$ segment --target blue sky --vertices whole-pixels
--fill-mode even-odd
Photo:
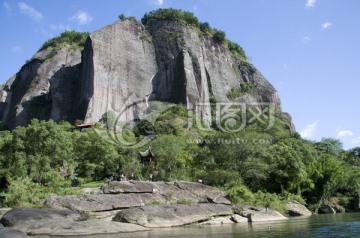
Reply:
[[[200,20],[209,22],[211,26],[225,31],[228,38],[240,44],[245,50],[251,61],[278,90],[283,104],[283,109],[292,115],[296,127],[303,137],[313,140],[319,140],[324,137],[340,138],[347,149],[360,145],[360,114],[359,110],[360,94],[360,0],[205,0],[83,0],[46,1],[42,0],[0,0],[0,29],[2,33],[0,48],[0,83],[4,83],[9,78],[34,54],[47,39],[57,36],[66,29],[92,32],[117,20],[118,15],[123,13],[127,16],[134,16],[139,19],[148,11],[162,7],[172,7],[194,12]]]

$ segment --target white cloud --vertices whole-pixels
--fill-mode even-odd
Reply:
[[[12,15],[12,9],[8,2],[4,1],[3,3],[3,7],[7,12],[7,13],[9,16]]]
[[[312,123],[306,126],[304,130],[302,130],[300,134],[301,134],[302,137],[307,138],[311,138],[313,135],[317,127],[319,122],[321,121],[319,120],[317,120]]]
[[[337,135],[338,138],[350,136],[348,137],[352,137],[354,135],[352,131],[348,130],[340,130]]]
[[[315,7],[316,1],[317,0],[307,0],[306,7],[307,8]]]
[[[93,20],[92,16],[87,13],[88,12],[82,11],[81,10],[79,11],[73,16],[68,20],[74,20],[78,21],[79,26],[80,25],[84,25],[88,24]]]
[[[44,15],[43,14],[32,7],[23,2],[19,2],[18,5],[19,8],[22,13],[26,14],[32,18],[33,20],[37,21],[41,21],[44,17]]]
[[[339,137],[344,137],[348,136],[351,137],[355,134],[351,131],[349,130],[342,130],[338,132],[337,137],[341,138]]]
[[[332,23],[330,22],[326,22],[322,24],[321,25],[323,29],[327,29],[331,27],[332,25]]]
[[[19,54],[22,53],[23,49],[22,48],[18,46],[14,46],[13,48],[12,46],[11,52],[15,54]]]
[[[58,24],[51,24],[49,25],[49,29],[52,31],[59,31],[70,30],[70,26],[69,25],[65,25],[60,23]]]
[[[164,4],[164,0],[150,0],[150,3],[153,4],[160,6],[162,6]]]
[[[308,36],[306,36],[301,39],[301,40],[303,44],[308,44],[310,41],[310,37]]]

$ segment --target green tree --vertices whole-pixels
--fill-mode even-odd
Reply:
[[[203,22],[205,23],[200,23],[200,30],[205,33],[211,33],[211,29],[212,30],[209,23],[207,22]]]
[[[155,154],[156,163],[156,167],[159,172],[158,180],[172,181],[173,180],[189,180],[190,176],[191,166],[193,159],[193,154],[195,146],[187,142],[187,138],[182,136],[168,135],[162,135],[152,142],[151,145],[152,149]]]
[[[103,114],[100,120],[101,124],[102,122],[104,126],[109,129],[113,129],[114,126],[116,121],[116,116],[114,112],[115,111],[107,111],[107,112]]]
[[[215,33],[213,34],[213,38],[216,42],[220,43],[224,43],[226,39],[226,35],[225,32],[220,30],[214,29]]]
[[[76,173],[82,177],[90,177],[94,180],[101,180],[109,176],[119,172],[121,166],[120,161],[121,158],[118,153],[117,149],[114,144],[108,142],[104,140],[92,129],[89,129],[84,132],[77,132],[74,137],[75,151],[75,156],[77,163]]]
[[[119,15],[118,18],[123,21],[127,19],[126,18],[125,13],[124,15],[123,13]]]
[[[303,154],[299,148],[296,140],[292,139],[287,139],[272,146],[269,159],[270,165],[270,181],[273,181],[275,186],[273,191],[278,192],[285,193],[285,191],[292,192],[301,195],[301,184],[306,182],[308,177],[305,164],[302,159]]]

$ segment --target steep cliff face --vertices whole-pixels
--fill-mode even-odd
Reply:
[[[78,79],[81,75],[81,51],[67,47],[62,47],[54,56],[48,57],[52,53],[48,50],[40,51],[28,62],[21,68],[21,70],[8,81],[0,92],[1,97],[0,100],[2,107],[0,111],[0,115],[3,121],[11,128],[28,124],[32,118],[45,119],[43,120],[53,119],[57,121],[66,120],[73,121],[73,110],[72,106],[75,101],[75,97],[78,90]]]
[[[122,21],[118,21],[91,34],[87,40],[82,56],[80,51],[69,47],[62,47],[52,58],[48,59],[49,51],[39,51],[0,91],[0,118],[12,127],[27,124],[31,118],[62,120],[74,121],[76,119],[82,119],[86,121],[98,121],[105,112],[110,111],[120,112],[127,105],[140,101],[158,100],[175,103],[182,103],[190,109],[197,107],[203,120],[209,126],[211,121],[211,112],[210,101],[225,102],[233,101],[250,103],[261,102],[273,103],[277,110],[281,113],[281,104],[276,90],[261,74],[257,69],[234,58],[225,46],[213,40],[211,36],[200,34],[198,29],[180,24],[176,22],[162,20],[149,22],[144,26],[133,18]],[[229,91],[240,89],[243,84],[253,85],[253,89],[249,92],[240,94],[233,98],[229,98]],[[124,120],[136,118],[146,109],[136,108],[127,111],[122,116]]]
[[[120,112],[125,103],[137,102],[144,99],[150,95],[152,91],[152,83],[151,81],[158,71],[156,63],[154,46],[148,41],[142,40],[143,26],[136,21],[125,20],[127,21],[118,21],[97,31],[90,35],[85,46],[84,60],[83,65],[83,74],[81,80],[81,91],[79,97],[79,108],[82,108],[83,115],[86,121],[98,121],[106,111],[111,111]],[[128,111],[126,116],[128,120],[136,117],[133,111]]]

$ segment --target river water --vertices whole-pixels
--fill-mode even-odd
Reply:
[[[147,238],[170,237],[175,238],[194,237],[198,238],[205,237],[223,238],[224,237],[281,237],[297,237],[316,238],[339,237],[360,237],[360,213],[346,213],[342,214],[315,215],[308,217],[303,217],[291,218],[284,221],[280,221],[256,223],[213,225],[208,225],[204,226],[194,225],[185,227],[156,229],[148,232],[143,232],[126,234],[108,235],[86,236],[89,238],[113,238],[122,237],[135,238],[133,237]]]

